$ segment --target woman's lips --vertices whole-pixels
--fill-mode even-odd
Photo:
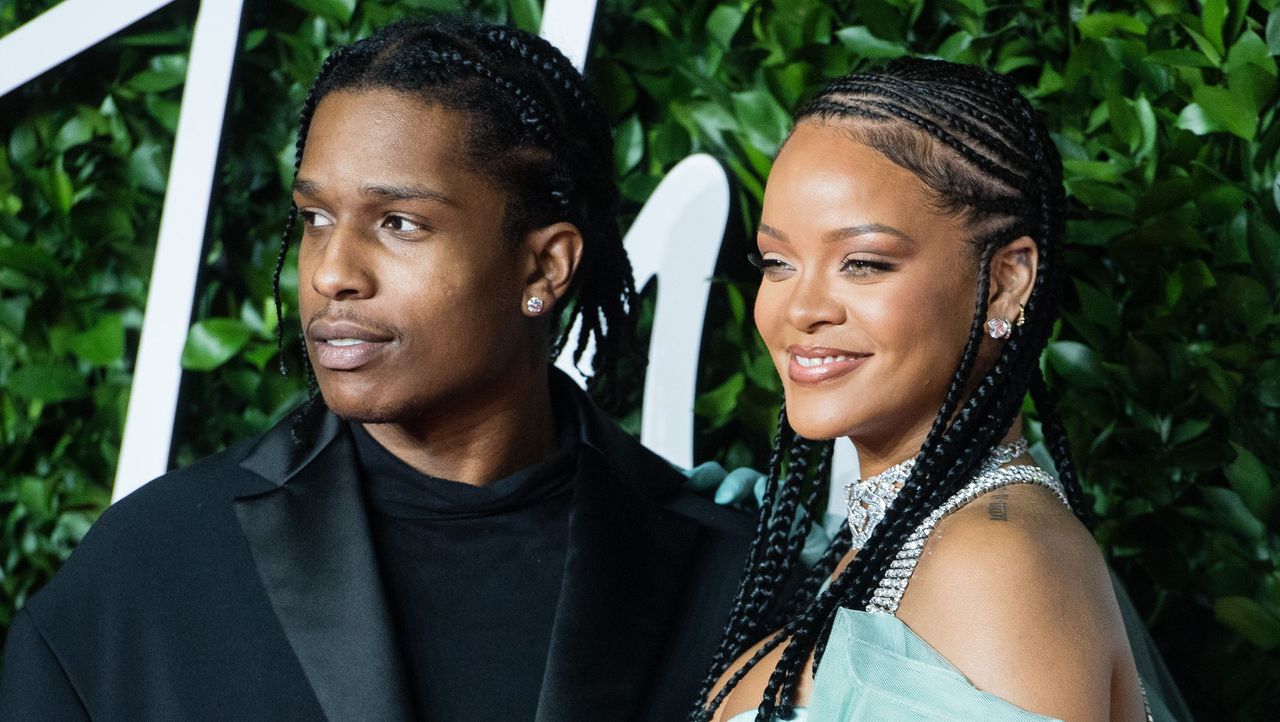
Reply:
[[[329,370],[348,371],[357,369],[369,363],[385,352],[394,340],[392,335],[346,321],[335,321],[317,320],[308,325],[308,336],[313,345],[316,365]]]
[[[866,359],[870,358],[871,354],[823,347],[812,347],[790,346],[788,350],[789,357],[788,376],[793,382],[803,385],[811,385],[823,383],[843,376],[861,366]]]

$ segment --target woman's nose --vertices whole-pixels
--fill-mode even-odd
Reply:
[[[832,289],[828,280],[820,275],[802,274],[795,277],[786,308],[787,321],[796,329],[805,332],[810,332],[823,325],[837,325],[845,321],[845,309],[831,293]]]

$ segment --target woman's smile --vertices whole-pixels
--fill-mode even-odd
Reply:
[[[793,345],[786,349],[790,360],[787,369],[789,379],[798,384],[808,386],[822,384],[842,377],[860,367],[873,354],[822,347],[809,347]]]

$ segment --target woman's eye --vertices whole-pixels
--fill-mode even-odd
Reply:
[[[857,258],[847,258],[841,263],[840,272],[855,276],[867,276],[889,271],[893,270],[894,265],[888,262]]]
[[[781,259],[774,257],[763,257],[758,253],[753,252],[748,254],[748,261],[762,273],[766,277],[775,275],[793,269],[790,265]]]
[[[424,229],[423,225],[415,222],[403,216],[396,215],[392,215],[383,220],[383,227],[399,233],[410,233],[419,231]]]

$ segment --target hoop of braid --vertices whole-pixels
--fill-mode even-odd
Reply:
[[[324,97],[333,92],[390,89],[470,116],[469,157],[472,169],[485,174],[507,193],[508,205],[503,222],[505,233],[513,244],[531,230],[565,220],[577,226],[584,237],[583,257],[565,300],[569,309],[550,343],[550,359],[557,357],[576,321],[582,319],[574,360],[579,363],[589,341],[595,340],[589,389],[608,406],[619,361],[634,354],[636,290],[616,220],[619,194],[612,172],[612,138],[608,122],[579,72],[551,43],[529,33],[496,25],[449,19],[431,22],[407,21],[387,26],[370,37],[333,51],[323,64],[303,104],[295,153],[295,173],[300,166],[312,117]],[[281,373],[286,373],[280,279],[299,213],[291,203],[273,276]]]
[[[1038,364],[1056,317],[1063,273],[1058,251],[1063,241],[1065,213],[1061,163],[1055,147],[1031,106],[1007,78],[984,70],[938,60],[898,60],[879,70],[838,79],[798,111],[795,121],[846,123],[856,138],[917,175],[935,198],[937,210],[968,219],[979,276],[970,331],[940,408],[901,492],[856,558],[822,592],[818,591],[850,544],[843,531],[772,621],[758,606],[737,603],[690,720],[707,721],[737,683],[772,649],[787,644],[767,682],[756,720],[766,722],[792,716],[799,680],[809,658],[816,673],[835,614],[841,607],[864,609],[903,543],[924,518],[969,481],[983,458],[1005,436],[1029,391],[1039,412],[1046,441],[1075,513],[1088,525],[1087,504],[1072,462],[1065,432]],[[965,397],[986,321],[990,261],[997,250],[1022,235],[1030,236],[1038,246],[1038,273],[1025,309],[1027,321],[1005,342],[993,364]],[[766,540],[742,581],[742,589],[799,573],[790,549],[771,544],[783,522],[761,515],[755,538]],[[770,629],[782,627],[736,670],[713,700],[706,696],[731,663]],[[794,459],[776,494],[781,499],[806,476]],[[921,136],[931,139],[930,158],[921,158]],[[795,436],[782,415],[778,436]],[[797,507],[792,520],[802,523],[807,512]],[[743,639],[742,630],[756,631]]]

